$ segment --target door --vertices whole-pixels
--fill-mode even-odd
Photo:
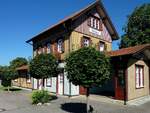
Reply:
[[[62,95],[64,94],[64,77],[63,73],[62,73],[58,75],[57,82],[57,94]]]
[[[123,100],[124,98],[124,91],[125,83],[123,82],[125,82],[124,78],[124,74],[125,74],[123,69],[119,69],[121,70],[117,70],[117,76],[115,78],[115,98],[119,100]]]

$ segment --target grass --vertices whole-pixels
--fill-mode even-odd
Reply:
[[[23,89],[11,87],[9,88],[11,92],[17,92],[22,90]],[[7,87],[0,86],[0,91],[8,91]]]

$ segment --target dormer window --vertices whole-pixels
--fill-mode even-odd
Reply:
[[[102,31],[102,23],[100,19],[96,17],[92,16],[93,17],[90,17],[88,21],[88,25],[92,28],[94,28],[94,29]]]
[[[57,42],[57,50],[59,53],[63,53],[64,49],[63,51],[63,39],[59,39]]]
[[[51,51],[51,44],[49,43],[47,43],[46,47],[47,45],[47,53],[50,53]]]

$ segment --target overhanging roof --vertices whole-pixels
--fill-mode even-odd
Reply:
[[[108,56],[115,57],[127,55],[130,55],[138,53],[142,51],[143,51],[143,50],[148,48],[149,50],[149,56],[150,54],[150,44],[142,44],[144,45],[139,45],[131,47],[120,49],[115,51],[111,51],[107,53]]]
[[[69,16],[64,19],[53,25],[47,29],[43,31],[37,35],[27,41],[26,42],[28,43],[32,41],[36,38],[53,29],[56,27],[57,27],[62,24],[69,20],[73,20],[85,13],[91,9],[95,7],[98,7],[99,10],[101,10],[101,14],[103,21],[104,19],[104,24],[105,24],[109,32],[112,37],[113,40],[117,40],[119,37],[117,32],[115,28],[112,23],[112,22],[109,17],[102,3],[100,2],[102,1],[96,0],[97,1],[93,3],[86,7],[75,13],[70,16]]]

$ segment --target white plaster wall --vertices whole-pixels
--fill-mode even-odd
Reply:
[[[37,89],[37,79],[33,78],[33,89]]]
[[[77,95],[79,95],[79,86],[76,86],[71,83],[70,85],[68,78],[67,80],[67,72],[65,72],[64,75],[64,95],[70,95],[71,92],[71,97],[72,96]],[[71,91],[69,90],[71,89]],[[71,88],[70,87],[71,85]]]
[[[70,85],[69,80],[68,80],[66,75],[67,75],[66,71],[64,74],[64,95],[70,95],[69,88],[70,88],[69,85]]]
[[[74,95],[79,95],[79,86],[76,86],[71,83],[71,93],[72,97]]]
[[[56,77],[52,77],[52,85],[50,86],[46,86],[46,78],[45,80],[45,84],[44,88],[48,91],[51,92],[56,93]]]

